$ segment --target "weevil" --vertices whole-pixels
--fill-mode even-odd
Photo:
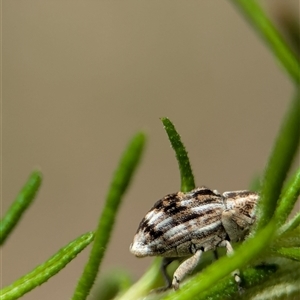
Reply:
[[[257,193],[245,190],[235,191],[229,191],[222,194],[215,190],[211,190],[205,187],[200,187],[186,193],[181,192],[169,194],[157,201],[154,205],[141,221],[130,247],[130,251],[137,257],[154,256],[162,256],[163,258],[161,269],[168,287],[172,287],[176,290],[186,275],[190,274],[197,265],[203,252],[211,250],[215,251],[217,247],[226,247],[227,255],[233,254],[233,249],[231,243],[244,240],[248,233],[251,226],[255,221],[255,209],[259,196]],[[167,266],[174,260],[181,258],[186,258],[175,271],[171,282],[166,270]],[[234,274],[236,282],[241,281],[237,270]]]

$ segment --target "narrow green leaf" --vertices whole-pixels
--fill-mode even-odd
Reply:
[[[242,12],[253,26],[266,43],[273,53],[285,70],[290,76],[297,86],[300,82],[300,75],[299,62],[297,58],[293,52],[283,38],[266,14],[255,0],[231,0]]]
[[[89,232],[79,237],[60,250],[53,256],[49,260],[35,268],[34,270],[22,277],[9,286],[6,287],[0,290],[1,300],[11,300],[18,299],[26,293],[45,282],[50,278],[56,274],[62,269],[71,261],[87,246],[91,243],[94,237],[93,232]]]
[[[292,103],[282,125],[273,149],[266,169],[264,175],[261,193],[261,198],[258,205],[257,212],[258,219],[256,228],[257,230],[265,226],[273,216],[281,190],[287,174],[293,161],[299,145],[300,133],[300,128],[299,124],[300,116],[300,94],[297,94]]]
[[[300,248],[300,225],[292,230],[289,230],[284,232],[279,235],[277,231],[276,235],[277,235],[273,242],[272,243],[270,248],[272,252],[274,250],[272,249],[287,248],[294,248],[292,247]]]
[[[15,200],[10,207],[0,222],[0,245],[2,245],[19,221],[26,210],[33,201],[41,184],[42,178],[41,172],[35,171],[30,176],[24,187],[22,189]]]
[[[95,240],[90,255],[89,260],[85,267],[82,275],[78,283],[72,299],[77,300],[86,299],[92,287],[98,272],[102,260],[109,241],[121,200],[130,182],[139,163],[145,144],[145,135],[142,133],[137,133],[131,141],[120,160],[119,165],[113,177],[106,199],[105,205],[101,215],[95,235]]]
[[[188,156],[188,154],[181,140],[180,135],[179,135],[171,121],[167,118],[161,118],[161,120],[163,124],[173,149],[174,149],[178,163],[180,171],[181,181],[181,191],[183,192],[187,192],[195,188],[195,185],[194,178],[192,170]]]
[[[292,219],[281,227],[278,231],[278,235],[283,235],[281,234],[287,233],[297,228],[300,224],[300,212],[298,212]]]
[[[276,209],[274,217],[275,217],[277,221],[278,227],[284,224],[291,212],[299,196],[300,192],[300,169],[299,169],[296,174],[284,189],[284,191],[281,197],[280,197],[277,209]]]
[[[283,247],[281,248],[277,248],[273,249],[273,253],[274,251],[277,255],[300,262],[300,248],[298,247],[291,247],[287,248]]]

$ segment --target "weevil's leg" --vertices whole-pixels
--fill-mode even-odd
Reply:
[[[172,285],[175,290],[177,290],[179,287],[179,283],[183,280],[185,276],[191,273],[197,265],[200,259],[201,255],[203,251],[202,250],[198,250],[195,254],[181,263],[174,273],[173,278]]]
[[[231,256],[234,252],[233,248],[230,243],[229,241],[225,240],[223,240],[218,246],[222,247],[226,247],[226,252],[228,256]],[[239,270],[236,270],[232,272],[232,275],[237,283],[239,284],[241,283],[241,279],[239,275]]]
[[[172,258],[163,258],[161,265],[161,271],[163,276],[166,283],[166,289],[171,287],[172,284],[170,276],[167,274],[167,270],[166,270],[168,265],[175,259]]]

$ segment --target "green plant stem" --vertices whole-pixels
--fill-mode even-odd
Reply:
[[[281,64],[285,70],[290,76],[297,86],[300,82],[300,73],[299,62],[297,58],[289,46],[284,40],[279,32],[270,20],[266,14],[263,10],[255,0],[231,0],[242,12],[257,31],[269,47],[275,56]]]
[[[4,244],[5,241],[16,225],[21,218],[23,214],[33,201],[41,184],[42,178],[41,172],[35,171],[30,176],[28,180],[25,185],[17,196],[17,197],[8,210],[0,222],[0,245]]]
[[[188,154],[181,140],[180,135],[179,135],[171,121],[167,118],[161,118],[161,120],[163,124],[169,139],[173,148],[175,152],[179,167],[181,179],[181,191],[183,192],[187,192],[195,188],[195,185],[194,178],[190,162],[188,156]]]
[[[118,167],[113,177],[106,200],[104,208],[101,215],[95,235],[95,240],[90,255],[89,259],[85,267],[82,275],[78,283],[72,299],[77,300],[86,299],[92,287],[96,277],[108,243],[113,227],[121,200],[131,180],[140,160],[145,144],[145,135],[142,133],[138,133],[131,141],[121,159]]]
[[[197,296],[196,296],[194,300],[204,300],[208,299],[213,300],[225,300],[238,299],[240,295],[238,288],[238,286],[235,281],[233,277],[229,276],[218,282],[208,291],[204,292]],[[243,286],[247,291],[253,286],[260,284],[265,281],[277,271],[277,266],[273,264],[269,265],[254,267],[248,268],[242,272],[242,276]]]
[[[293,100],[279,132],[277,139],[274,146],[266,169],[264,175],[261,192],[261,198],[259,202],[257,212],[258,218],[256,230],[263,228],[271,219],[275,210],[280,193],[287,174],[292,164],[299,145],[300,133],[300,128],[299,124],[300,116],[300,95],[299,92]]]
[[[77,254],[81,252],[84,248],[92,242],[94,236],[93,232],[89,232],[79,237],[60,250],[53,256],[49,260],[37,267],[32,271],[19,279],[12,284],[0,290],[0,296],[1,300],[11,300],[18,299],[26,293],[45,282],[57,273],[67,265],[71,261],[75,258]]]
[[[293,261],[285,259],[280,259],[276,258],[275,263],[278,267],[278,269],[274,275],[269,277],[266,281],[264,280],[260,283],[257,284],[250,289],[246,288],[244,293],[241,298],[236,298],[239,299],[247,300],[252,299],[270,300],[279,299],[299,299],[300,288],[299,281],[300,275],[300,271],[299,264]]]

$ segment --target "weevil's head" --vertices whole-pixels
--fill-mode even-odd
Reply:
[[[156,209],[151,209],[142,220],[140,223],[136,233],[134,237],[133,241],[130,246],[130,252],[136,256],[139,257],[152,256],[156,256],[160,254],[159,248],[163,247],[159,238],[157,240],[158,234],[162,233],[154,226],[157,225],[157,219],[162,213],[156,211]]]
[[[133,241],[130,245],[130,252],[136,256],[137,257],[142,257],[149,256],[153,255],[151,250],[147,243],[147,239],[145,234],[143,231],[139,230],[135,235]]]

